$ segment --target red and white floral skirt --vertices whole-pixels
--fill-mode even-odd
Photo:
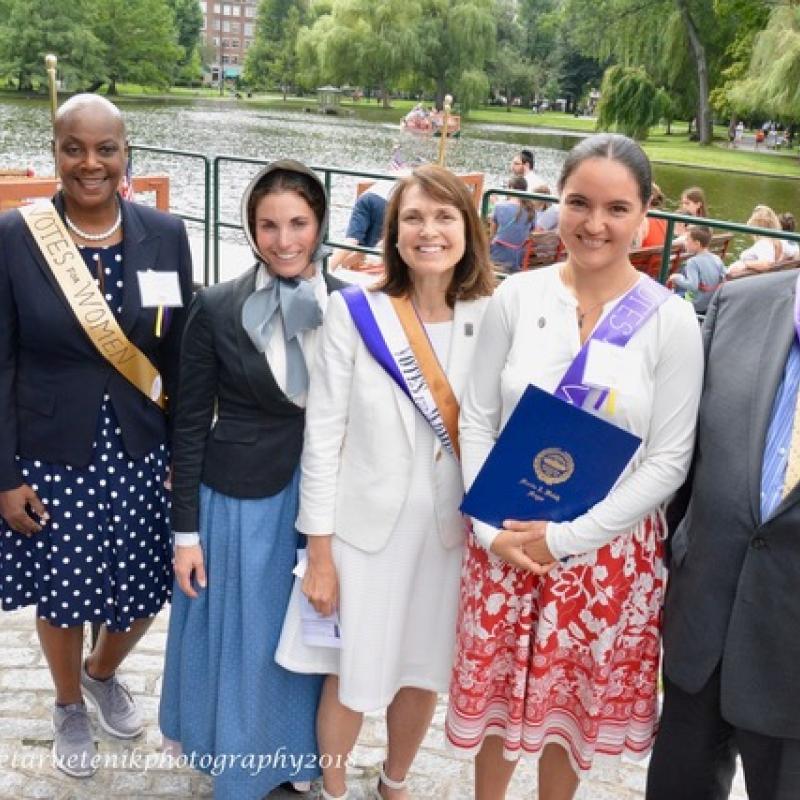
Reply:
[[[665,523],[658,510],[599,550],[573,557],[541,578],[518,570],[482,548],[470,532],[462,570],[456,658],[451,683],[446,732],[450,746],[466,755],[477,754],[486,735],[502,736],[505,757],[513,760],[523,753],[538,755],[546,744],[554,741],[565,747],[576,772],[588,772],[596,755],[644,757],[651,747],[657,725],[657,693],[662,605],[666,581],[664,558]]]

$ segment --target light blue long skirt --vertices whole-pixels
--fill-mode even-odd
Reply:
[[[323,677],[290,673],[273,661],[291,589],[299,536],[295,529],[300,471],[280,494],[262,499],[244,500],[228,497],[202,485],[200,535],[205,557],[208,584],[197,599],[190,599],[175,585],[173,596],[160,707],[160,726],[164,736],[179,742],[191,765],[215,776],[215,797],[221,800],[257,800],[284,781],[308,781],[320,774],[314,721]]]

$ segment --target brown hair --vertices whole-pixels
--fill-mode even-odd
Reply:
[[[654,208],[659,209],[663,207],[665,199],[665,195],[656,182],[652,182],[652,192],[650,200],[650,208]]]
[[[703,226],[689,226],[686,231],[686,236],[692,239],[704,248],[707,248],[711,242],[712,236],[711,230],[707,227]]]
[[[789,232],[794,232],[796,228],[795,217],[791,212],[785,212],[779,215],[779,221],[782,230]]]
[[[528,222],[532,222],[535,216],[536,212],[533,199],[528,198],[517,197],[513,198],[518,202],[520,207],[515,218],[515,222],[519,220],[523,212],[527,213]],[[513,175],[508,179],[507,188],[517,191],[528,192],[527,182],[524,176],[518,175]]]
[[[469,190],[459,178],[445,168],[430,164],[418,167],[408,176],[400,180],[391,196],[384,222],[383,241],[385,277],[376,288],[391,296],[399,297],[408,295],[412,287],[412,281],[409,269],[398,252],[399,214],[403,197],[409,188],[416,186],[431,199],[458,208],[463,221],[465,234],[465,252],[456,266],[446,293],[446,301],[451,308],[457,300],[470,300],[491,294],[496,284],[489,257],[488,241],[484,227],[479,217]]]
[[[584,161],[595,158],[609,159],[622,164],[635,180],[642,205],[647,207],[652,191],[652,172],[649,160],[640,146],[633,140],[620,134],[600,133],[585,138],[569,151],[562,168],[557,185],[559,193],[563,193],[564,186],[571,175]]]
[[[294,192],[306,201],[311,208],[316,218],[318,225],[321,229],[325,218],[326,202],[324,191],[318,180],[309,175],[299,172],[279,168],[265,174],[252,190],[247,203],[247,223],[252,235],[255,236],[255,216],[258,203],[268,194],[284,192]]]
[[[702,188],[696,186],[688,188],[682,192],[681,197],[700,204],[700,208],[695,216],[704,217],[708,217],[705,194]]]

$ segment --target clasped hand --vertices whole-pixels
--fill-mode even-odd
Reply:
[[[491,551],[513,566],[537,575],[543,575],[549,572],[556,564],[556,560],[548,548],[545,537],[547,523],[543,521],[529,521],[505,520],[501,531],[492,542]]]

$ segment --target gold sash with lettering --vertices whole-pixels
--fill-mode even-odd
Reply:
[[[147,357],[125,335],[107,304],[52,203],[45,201],[25,206],[19,210],[44,258],[66,298],[77,320],[97,350],[114,368],[147,397],[163,409],[165,405],[161,375]]]
[[[422,324],[410,300],[406,297],[401,298],[391,297],[390,301],[398,317],[418,365],[440,414],[455,451],[456,458],[460,458],[458,434],[459,403],[454,394],[451,386],[435,354]]]

